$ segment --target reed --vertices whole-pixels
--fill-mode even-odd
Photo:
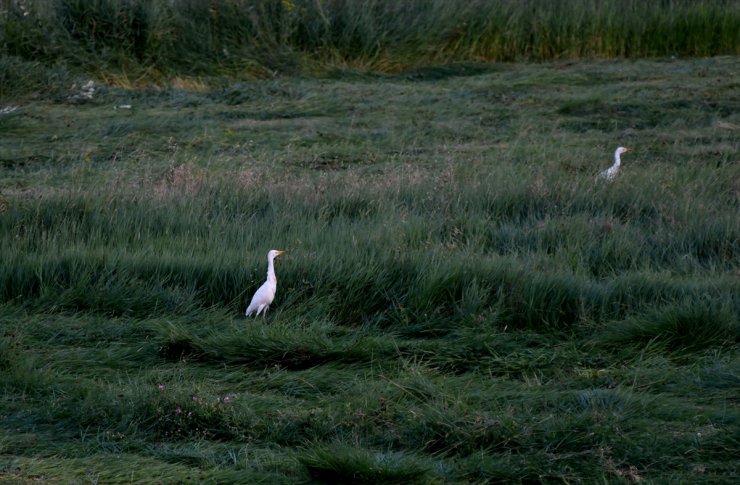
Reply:
[[[430,1],[394,2],[383,0],[360,1],[210,0],[165,1],[77,0],[11,1],[0,14],[0,43],[5,54],[32,60],[68,64],[102,76],[132,75],[151,79],[221,73],[242,77],[267,77],[277,73],[324,71],[346,67],[386,71],[404,70],[433,63],[597,58],[675,56],[708,56],[739,53],[740,11],[733,0],[677,0],[666,2],[571,0],[560,2],[481,0],[469,2]]]

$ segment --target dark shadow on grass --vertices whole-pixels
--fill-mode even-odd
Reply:
[[[305,369],[331,362],[356,363],[368,363],[378,360],[383,360],[398,353],[396,344],[392,338],[363,336],[333,337],[323,329],[316,327],[302,327],[277,324],[264,325],[260,322],[250,322],[246,329],[229,331],[198,336],[191,333],[186,329],[170,324],[160,330],[162,341],[160,345],[160,354],[167,359],[189,359],[207,362],[217,362],[232,365],[245,365],[257,368],[269,366],[277,366],[293,370]]]

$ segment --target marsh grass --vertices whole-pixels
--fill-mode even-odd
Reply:
[[[683,0],[668,2],[570,0],[558,3],[516,0],[456,2],[442,0],[400,3],[384,0],[321,1],[241,0],[154,2],[107,0],[89,2],[78,0],[12,1],[0,11],[0,44],[5,55],[72,66],[122,85],[218,73],[241,77],[270,77],[278,73],[330,72],[336,68],[394,72],[435,64],[466,62],[628,57],[737,55],[740,11],[734,0]]]
[[[736,59],[730,58],[565,64],[428,67],[414,73],[223,83],[210,89],[123,89],[101,86],[90,101],[69,100],[79,79],[18,103],[18,110],[0,116],[0,192],[0,482],[320,482],[335,483],[634,482],[734,483],[737,474],[739,249]],[[266,317],[247,321],[242,314],[254,290],[264,281],[267,249],[287,249],[277,263],[278,295]],[[594,182],[618,143],[634,148],[613,185]],[[132,110],[112,109],[131,102]]]

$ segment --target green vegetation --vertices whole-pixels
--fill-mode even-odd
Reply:
[[[473,0],[469,1],[429,0],[184,0],[21,0],[0,4],[0,53],[29,60],[76,66],[125,85],[180,76],[212,76],[217,73],[243,78],[272,76],[276,73],[324,72],[347,67],[388,71],[398,71],[434,63],[463,62],[571,59],[587,57],[704,56],[740,54],[740,6],[736,0],[681,0],[659,1],[627,0]]]
[[[128,90],[98,85],[90,100],[79,94],[86,81],[58,68],[6,57],[16,81],[4,84],[0,118],[0,483],[98,482],[325,483],[648,482],[735,483],[738,477],[740,258],[738,139],[740,108],[737,58],[552,64],[446,65],[391,75],[347,74],[334,79],[291,79],[217,84],[207,90],[157,89]],[[242,311],[264,276],[268,248],[289,250],[278,262],[278,296],[266,319],[246,320]],[[595,182],[617,145],[630,146],[620,177],[612,184]],[[12,98],[32,87],[32,98]]]
[[[740,446],[740,159],[740,57],[678,59],[667,56],[738,54],[740,15],[737,1],[603,1],[533,2],[242,1],[172,2],[43,0],[0,3],[0,483],[631,483],[738,483]],[[266,318],[245,319],[244,308],[265,276],[267,250],[287,249],[277,263],[278,295]],[[596,181],[618,144],[632,148],[615,183]],[[482,64],[479,60],[548,60],[542,64]],[[663,59],[573,61],[578,58],[655,56]],[[277,73],[322,73],[321,77],[271,78]]]

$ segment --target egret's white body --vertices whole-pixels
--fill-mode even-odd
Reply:
[[[275,297],[277,282],[274,269],[274,259],[285,251],[278,250],[270,250],[267,255],[268,263],[267,279],[263,284],[255,293],[245,313],[246,316],[265,314]]]
[[[625,153],[629,151],[629,149],[624,147],[618,147],[614,153],[614,162],[612,166],[608,169],[600,173],[599,177],[608,181],[613,181],[617,175],[619,171],[621,164],[621,154]]]

